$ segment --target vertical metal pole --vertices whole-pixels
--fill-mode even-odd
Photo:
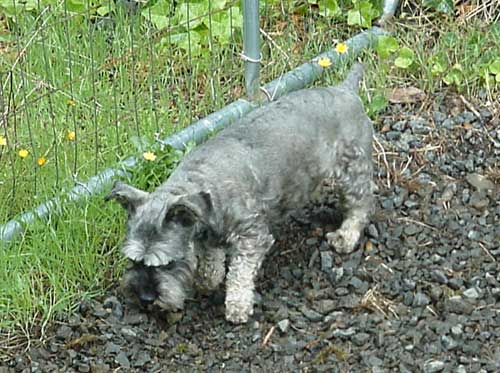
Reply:
[[[243,57],[245,61],[245,81],[247,96],[248,100],[253,100],[257,95],[259,88],[260,60],[261,60],[260,45],[259,14],[259,0],[242,0],[243,4]]]

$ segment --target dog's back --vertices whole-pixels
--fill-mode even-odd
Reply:
[[[305,89],[297,91],[259,108],[192,151],[171,176],[169,182],[175,182],[177,172],[181,173],[183,182],[186,178],[186,173],[192,173],[192,181],[196,183],[196,179],[213,180],[225,185],[224,192],[229,199],[245,192],[245,188],[253,195],[260,195],[264,201],[272,201],[278,204],[292,205],[306,202],[310,194],[324,178],[331,177],[334,169],[339,148],[345,148],[354,142],[371,154],[372,127],[369,120],[366,116],[361,102],[356,93],[358,83],[362,73],[362,67],[356,64],[344,82],[334,87]],[[198,177],[212,173],[215,177]],[[205,186],[213,190],[218,186]]]

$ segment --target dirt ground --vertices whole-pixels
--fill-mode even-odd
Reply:
[[[0,372],[106,372],[110,371],[165,372],[322,372],[500,372],[500,167],[499,162],[500,146],[499,107],[486,108],[452,95],[432,98],[433,104],[392,104],[375,122],[377,130],[374,152],[378,188],[376,212],[357,251],[343,257],[331,251],[323,235],[336,224],[333,200],[312,206],[291,219],[266,262],[258,283],[259,299],[253,319],[246,325],[234,326],[224,320],[223,292],[197,297],[189,302],[183,314],[146,314],[128,306],[114,289],[104,297],[80,304],[78,311],[53,327],[46,342],[14,356],[0,368]]]

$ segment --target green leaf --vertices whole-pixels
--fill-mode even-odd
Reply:
[[[372,99],[368,106],[368,112],[370,115],[374,115],[378,113],[382,110],[387,106],[388,102],[387,98],[382,94],[381,93],[377,93]]]
[[[496,59],[496,60],[492,62],[489,66],[489,72],[497,76],[497,79],[500,74],[500,59]]]
[[[339,6],[337,0],[324,0],[319,2],[319,14],[322,16],[331,17],[335,17],[339,15],[340,15],[341,11]]]
[[[84,0],[67,0],[66,3],[67,9],[69,12],[81,14],[86,12],[87,10],[86,5],[86,1]]]
[[[431,65],[431,71],[432,75],[440,75],[447,71],[448,65],[444,57],[440,55],[438,55],[431,57],[428,61],[429,65]]]
[[[5,13],[6,16],[12,18],[24,12],[34,10],[38,8],[37,0],[16,1],[8,0],[2,0],[0,3],[0,7],[1,13]]]
[[[96,11],[99,16],[105,16],[115,9],[115,7],[114,3],[107,3],[102,6],[98,7]]]
[[[453,0],[424,0],[423,4],[426,8],[427,7],[431,8],[443,13],[449,14],[453,14],[455,6],[454,5]]]
[[[170,40],[171,42],[186,51],[191,51],[192,56],[199,56],[202,52],[202,37],[199,32],[193,31],[189,33],[185,32],[171,35]],[[167,39],[165,37],[162,41]]]
[[[408,68],[413,64],[414,60],[414,53],[411,49],[407,47],[403,47],[400,51],[398,56],[395,60],[394,62],[395,66],[403,69],[407,69]]]
[[[462,84],[463,76],[463,69],[461,65],[459,64],[455,64],[448,74],[446,74],[444,78],[443,76],[443,80],[447,85],[451,85],[453,84],[457,86],[458,87]]]
[[[208,7],[206,3],[202,2],[198,3],[186,2],[179,5],[176,10],[176,22],[187,28],[189,24],[190,30],[202,24],[208,25]]]
[[[168,15],[172,9],[172,5],[169,4],[169,0],[160,0],[150,8],[145,8],[141,13],[143,17],[152,22],[157,29],[163,29],[167,27],[172,24],[172,17]]]
[[[354,8],[348,12],[348,25],[356,25],[367,28],[371,26],[373,18],[374,20],[379,14],[379,10],[375,9],[370,1],[366,0],[359,1],[357,0],[353,0]]]
[[[397,41],[394,37],[390,36],[387,36],[383,35],[378,38],[377,42],[377,46],[376,48],[378,53],[380,57],[384,59],[389,57],[390,55],[398,50],[399,46]]]
[[[130,139],[131,142],[134,146],[138,152],[142,152],[150,145],[148,139],[144,136],[132,136]]]

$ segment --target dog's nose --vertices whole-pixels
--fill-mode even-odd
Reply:
[[[144,307],[151,305],[155,300],[156,298],[155,294],[151,292],[143,292],[138,295],[140,303]]]

